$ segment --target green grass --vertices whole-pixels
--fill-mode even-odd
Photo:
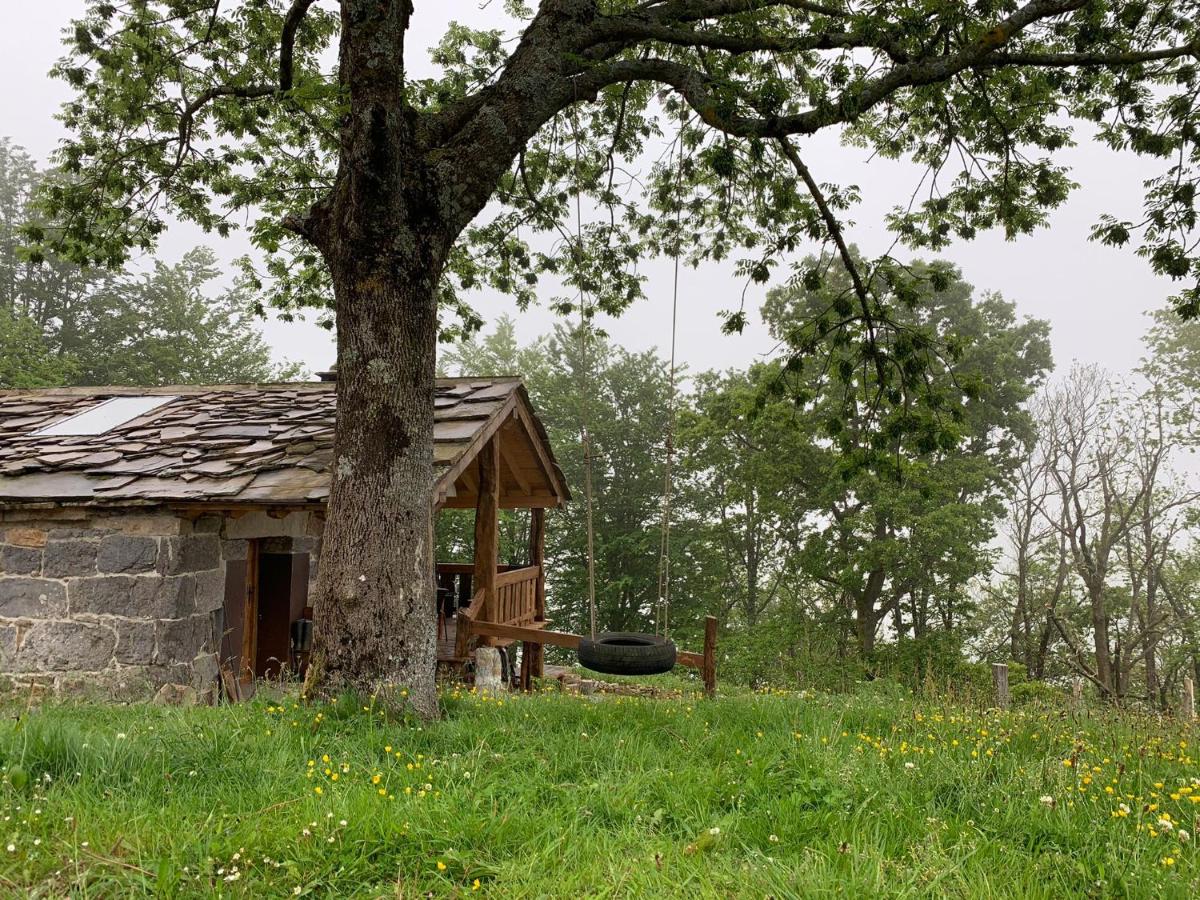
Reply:
[[[1196,833],[1200,776],[1187,733],[1174,723],[1110,714],[1077,719],[1060,712],[982,712],[878,690],[853,696],[746,694],[707,702],[689,693],[671,701],[549,694],[491,699],[447,691],[445,720],[432,724],[389,722],[350,699],[314,707],[263,699],[238,707],[179,709],[81,704],[8,707],[1,727],[0,894],[40,897],[230,897],[474,895],[499,897],[916,896],[1197,896],[1200,869],[1194,840],[1180,840],[1177,827]],[[1177,825],[1169,830],[1155,823],[1166,812]]]

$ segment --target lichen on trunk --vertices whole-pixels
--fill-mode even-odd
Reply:
[[[351,688],[372,693],[407,690],[410,703],[424,715],[437,711],[433,690],[436,649],[433,624],[431,487],[433,482],[432,435],[437,304],[424,278],[408,281],[367,271],[345,273],[335,278],[338,297],[338,418],[334,471],[315,605],[318,668],[327,689]]]

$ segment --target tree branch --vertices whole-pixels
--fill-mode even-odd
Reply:
[[[310,7],[314,4],[317,0],[294,0],[285,16],[281,33],[279,57],[279,90],[284,93],[292,88],[294,75],[293,66],[295,38],[299,28]]]
[[[672,86],[708,125],[735,136],[780,138],[792,134],[810,134],[836,123],[850,121],[902,88],[937,83],[967,69],[982,65],[1017,34],[1032,23],[1078,9],[1086,4],[1088,0],[1033,0],[996,25],[979,38],[955,52],[898,64],[886,72],[842,93],[836,102],[792,115],[763,117],[721,113],[713,91],[714,82],[698,70],[664,59],[622,60],[592,69],[579,76],[580,94],[594,95],[601,87],[630,80],[656,81]]]
[[[869,293],[842,233],[840,225],[815,179],[789,140],[781,137],[778,142],[782,152],[805,184],[824,221],[852,283],[854,291],[859,301],[873,361],[880,385],[886,384],[886,374],[883,360],[878,351],[876,328],[872,312]]]

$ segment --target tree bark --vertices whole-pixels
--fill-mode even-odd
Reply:
[[[415,116],[405,103],[403,51],[411,4],[343,0],[339,76],[350,100],[342,122],[341,155],[336,186],[297,227],[320,249],[333,278],[338,348],[337,417],[332,484],[315,598],[315,647],[309,687],[392,695],[407,689],[409,704],[424,716],[436,715],[436,643],[433,582],[432,451],[438,284],[456,231],[445,224],[438,185],[424,157]]]
[[[338,426],[335,447],[335,468],[314,605],[317,667],[328,689],[350,688],[371,693],[387,687],[408,688],[412,705],[425,716],[436,712],[433,678],[437,659],[433,601],[432,442],[437,303],[424,280],[388,277],[350,265],[352,271],[335,274],[338,309]]]

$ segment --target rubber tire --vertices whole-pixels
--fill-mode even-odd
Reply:
[[[677,653],[676,646],[670,639],[650,634],[619,632],[608,632],[597,635],[595,639],[583,637],[577,651],[578,661],[583,667],[599,673],[617,675],[648,675],[666,673],[675,667]]]

